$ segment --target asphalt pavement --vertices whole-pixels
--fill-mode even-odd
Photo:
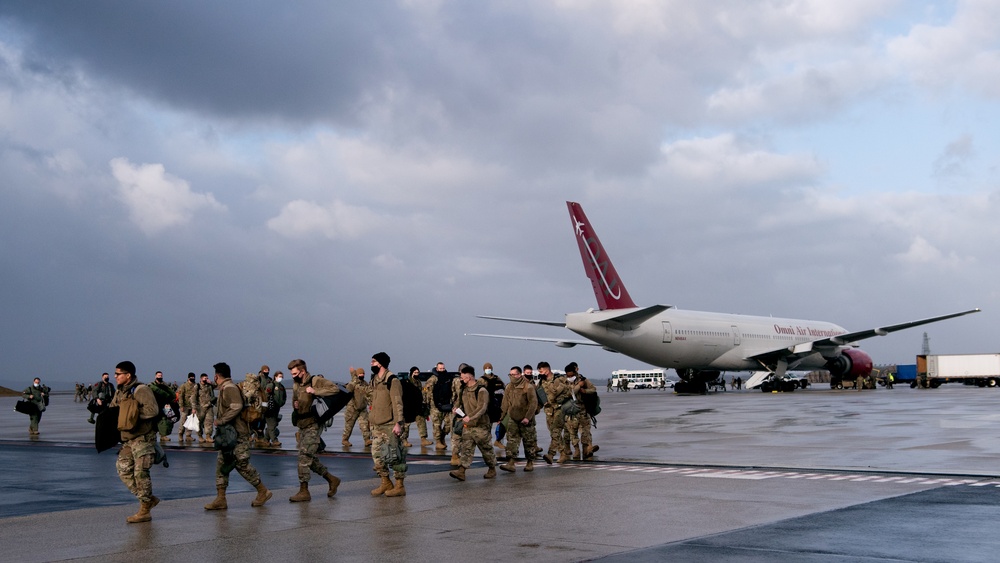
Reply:
[[[95,453],[84,407],[69,396],[57,396],[43,418],[39,439],[28,439],[26,417],[13,412],[13,399],[0,399],[0,559],[9,561],[235,560],[437,561],[464,558],[489,561],[525,558],[541,561],[617,560],[644,561],[995,561],[1000,550],[993,523],[1000,517],[999,438],[995,438],[1000,390],[947,385],[938,390],[840,391],[813,389],[780,395],[746,391],[684,397],[657,390],[602,394],[602,411],[593,434],[601,449],[595,461],[536,466],[535,472],[502,473],[488,482],[479,458],[464,483],[447,477],[449,454],[412,448],[405,498],[372,498],[368,491],[376,485],[369,454],[359,447],[328,452],[322,459],[344,482],[335,498],[326,498],[322,481],[314,485],[312,503],[288,503],[298,484],[291,426],[283,427],[283,451],[255,451],[252,461],[276,496],[262,508],[250,508],[251,488],[234,472],[228,511],[207,512],[201,506],[214,497],[214,451],[168,444],[169,467],[152,469],[154,492],[163,499],[150,523],[127,525],[124,520],[138,505],[114,474],[114,452]],[[343,418],[337,417],[326,441],[338,445]],[[549,444],[542,416],[539,443]]]

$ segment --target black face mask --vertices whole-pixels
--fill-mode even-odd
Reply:
[[[159,378],[155,379],[155,381],[156,383],[161,384],[163,383],[163,379],[162,378]]]
[[[297,383],[301,384],[303,378],[294,376],[292,378],[295,383]]]
[[[188,382],[189,381],[193,383],[195,382],[195,379],[193,378],[189,378]]]
[[[381,368],[378,366],[371,366],[371,372],[373,376],[377,376],[379,373]]]

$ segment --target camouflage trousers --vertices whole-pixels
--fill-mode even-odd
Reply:
[[[428,435],[426,424],[426,417],[417,415],[413,424],[416,425],[418,433],[421,438],[426,439]],[[403,428],[402,437],[408,440],[409,436],[411,423],[406,423]]]
[[[392,432],[394,424],[371,426],[372,436],[372,443],[371,450],[375,472],[381,477],[390,477],[390,467],[398,479],[403,479],[407,470],[406,459],[406,449],[402,444],[402,440]],[[391,459],[387,454],[391,449],[399,452],[399,459]]]
[[[537,430],[533,419],[526,426],[518,421],[513,421],[507,426],[506,443],[506,451],[508,459],[516,458],[521,442],[524,442],[525,459],[532,460],[536,459],[537,439]]]
[[[199,423],[199,429],[197,434],[199,438],[207,438],[212,437],[214,426],[214,409],[211,407],[198,408],[196,412]]]
[[[471,464],[475,449],[478,447],[487,466],[492,468],[496,466],[496,456],[492,444],[490,428],[482,426],[475,426],[471,427],[465,427],[460,438],[459,453],[460,464],[467,469],[471,466]]]
[[[235,448],[230,452],[219,451],[216,466],[216,487],[226,489],[229,483],[229,475],[234,468],[251,486],[256,487],[261,481],[259,473],[250,463],[251,438],[249,434],[244,436],[239,436]]]
[[[435,408],[431,410],[431,421],[434,441],[437,442],[444,443],[446,436],[451,432],[452,424],[452,413],[443,413]]]
[[[300,483],[309,483],[312,471],[321,476],[324,476],[329,473],[327,468],[319,461],[318,454],[321,440],[320,433],[320,426],[314,423],[304,427],[299,427],[298,462],[298,478]]]
[[[547,451],[548,455],[552,456],[558,453],[563,453],[568,457],[571,452],[566,428],[565,416],[560,408],[556,407],[545,407],[546,420],[550,436],[550,444]]]
[[[584,449],[592,445],[591,422],[590,416],[581,410],[577,415],[565,417],[566,429],[569,435],[569,439],[574,449],[580,448],[581,455]]]
[[[345,424],[343,436],[343,440],[348,441],[353,431],[355,424],[359,423],[363,438],[366,443],[371,440],[371,434],[367,409],[357,409],[352,401],[345,407],[344,412]]]
[[[137,497],[140,502],[150,502],[152,495],[152,487],[149,469],[153,465],[157,432],[153,430],[145,434],[125,442],[119,452],[116,467],[119,477],[131,493]]]

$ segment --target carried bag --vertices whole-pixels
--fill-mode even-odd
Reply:
[[[98,414],[103,411],[105,407],[97,403],[98,399],[94,398],[89,401],[87,407],[88,411],[93,414]],[[104,400],[105,406],[108,400]]]
[[[196,433],[200,430],[200,426],[199,421],[196,415],[192,413],[187,416],[183,424],[183,427],[188,430]]]
[[[234,425],[230,424],[222,424],[217,427],[214,436],[214,449],[218,451],[229,452],[235,449],[238,439],[238,434]]]
[[[29,416],[37,414],[40,412],[38,407],[34,402],[26,400],[18,400],[15,405],[14,410],[21,413],[29,415]]]
[[[464,429],[464,423],[461,417],[456,416],[454,419],[453,427],[452,431],[455,436],[462,436]]]
[[[97,414],[95,426],[95,447],[98,453],[105,451],[114,447],[121,441],[121,434],[117,427],[119,407],[111,407]]]
[[[560,407],[564,415],[569,416],[574,416],[580,413],[580,409],[575,400],[569,399],[562,403]]]
[[[314,397],[311,409],[319,424],[326,424],[337,413],[353,400],[354,395],[348,391],[344,385],[337,384],[338,392],[327,396],[318,396]]]

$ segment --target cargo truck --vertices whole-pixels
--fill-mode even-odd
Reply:
[[[916,360],[917,382],[920,387],[938,388],[941,384],[951,382],[961,382],[967,385],[975,385],[979,387],[996,387],[1000,378],[1000,354],[953,354],[951,355],[917,355]]]

